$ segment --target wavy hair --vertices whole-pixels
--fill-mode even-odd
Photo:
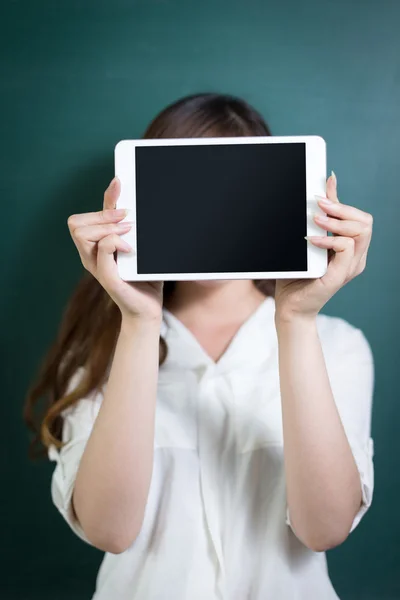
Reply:
[[[23,414],[25,422],[34,434],[30,448],[31,457],[43,454],[50,445],[62,446],[63,411],[94,392],[99,392],[106,381],[109,367],[112,360],[121,324],[121,312],[97,279],[86,271],[71,296],[64,310],[58,331],[52,344],[43,358],[35,378],[27,392]],[[261,115],[245,101],[234,96],[211,93],[189,95],[169,105],[152,120],[143,135],[146,139],[161,138],[225,137],[242,136],[270,136],[271,132]],[[274,296],[275,280],[254,280],[254,285],[267,296]],[[159,364],[164,363],[168,350],[164,338],[160,334]],[[76,371],[83,366],[83,375],[73,391],[67,388]],[[165,282],[163,298],[165,303],[174,290],[175,282]]]

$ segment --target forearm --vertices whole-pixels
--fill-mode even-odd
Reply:
[[[299,538],[308,546],[316,550],[323,550],[341,543],[348,533],[355,515],[361,505],[361,488],[359,475],[332,393],[315,319],[297,319],[281,322],[278,316],[276,321],[279,346],[279,366],[282,407],[284,442],[284,456],[288,504],[292,526]]]
[[[92,543],[105,551],[118,552],[130,545],[140,530],[152,474],[155,412],[159,357],[159,338],[160,324],[159,320],[123,322],[119,336],[102,404],[80,463],[73,496],[75,512],[84,531]]]

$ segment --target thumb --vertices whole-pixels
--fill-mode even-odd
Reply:
[[[335,173],[332,171],[330,176],[327,181],[326,186],[326,197],[335,202],[339,202],[339,200],[337,194],[337,179]]]
[[[116,203],[120,194],[121,185],[118,177],[114,177],[110,183],[104,194],[103,210],[112,209],[116,208]]]

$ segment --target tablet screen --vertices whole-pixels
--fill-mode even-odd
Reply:
[[[307,234],[306,195],[306,162],[305,143],[257,143],[253,144],[235,144],[167,146],[137,146],[135,151],[136,169],[137,267],[139,274],[174,273],[218,273],[307,271],[307,243],[304,238]]]

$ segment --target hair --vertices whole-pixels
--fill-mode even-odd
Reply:
[[[49,446],[62,447],[63,411],[74,405],[81,399],[93,393],[99,392],[106,381],[109,367],[113,357],[121,323],[121,311],[94,276],[86,271],[73,292],[64,310],[57,335],[40,364],[37,375],[27,392],[23,414],[25,422],[34,434],[30,447],[30,457],[42,455]],[[144,133],[143,138],[177,138],[255,136],[271,136],[270,130],[260,114],[245,101],[234,96],[212,93],[203,93],[186,96],[169,105],[151,121]],[[267,296],[274,296],[275,280],[254,280],[254,285]],[[164,338],[160,334],[159,365],[164,363],[168,349]],[[174,290],[175,282],[164,282],[163,301],[166,302]],[[75,388],[71,390],[68,384],[78,369],[82,368],[83,375]]]

